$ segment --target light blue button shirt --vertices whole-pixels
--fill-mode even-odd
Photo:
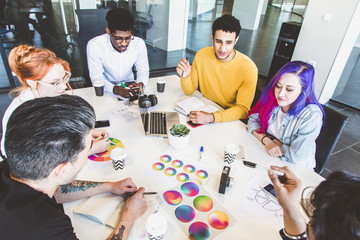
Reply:
[[[319,134],[323,123],[323,117],[321,109],[315,104],[309,104],[296,116],[291,116],[287,113],[283,120],[279,139],[283,144],[281,148],[285,154],[281,157],[281,160],[290,162],[294,164],[308,167],[313,169],[316,165],[315,159],[316,145],[315,141]],[[255,130],[260,128],[259,114],[256,113],[249,116],[249,119],[247,127],[248,132],[251,133]],[[272,112],[269,121],[269,126],[274,122],[280,109],[278,105]]]

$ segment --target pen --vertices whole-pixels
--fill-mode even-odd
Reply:
[[[128,192],[124,194],[121,194],[126,197],[134,196],[133,195],[137,192]],[[143,195],[153,195],[157,194],[157,192],[144,192]]]
[[[204,148],[202,145],[200,148],[200,160],[201,160],[203,155],[204,149]]]
[[[130,89],[130,88],[126,86],[123,82],[121,82],[121,86],[125,88],[126,89]]]
[[[186,57],[186,65],[188,63],[188,59],[190,58]],[[182,77],[183,77],[184,71],[183,69],[181,76]]]
[[[266,171],[269,169],[264,166],[248,161],[243,161],[243,164],[248,167],[252,168],[256,168],[261,169]],[[281,172],[276,170],[273,170],[276,174],[280,176],[284,176],[284,173]]]

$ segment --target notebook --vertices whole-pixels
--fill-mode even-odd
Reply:
[[[186,116],[188,116],[191,111],[195,111],[197,110],[206,112],[210,113],[218,111],[219,110],[215,107],[211,105],[204,106],[206,105],[200,100],[196,97],[191,97],[183,101],[177,103],[174,109],[176,111]]]
[[[175,112],[148,112],[147,109],[140,108],[140,112],[142,121],[144,127],[145,135],[149,136],[162,137],[167,137],[168,133],[168,132],[172,126],[180,123],[179,116],[179,114]]]

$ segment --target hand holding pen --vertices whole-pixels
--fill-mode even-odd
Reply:
[[[101,153],[107,150],[110,144],[109,135],[110,134],[106,131],[102,129],[93,129],[91,133],[92,134],[93,142],[91,149],[90,149],[88,154],[90,155],[98,153]]]
[[[190,74],[191,70],[191,66],[189,62],[188,57],[185,59],[186,58],[181,58],[181,59],[177,66],[176,70],[180,77],[183,78],[188,78]]]

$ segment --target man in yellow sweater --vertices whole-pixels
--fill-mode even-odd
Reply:
[[[212,35],[213,47],[207,47],[202,49],[197,53],[191,66],[187,60],[182,57],[176,69],[181,78],[181,87],[186,95],[192,94],[199,88],[202,94],[207,98],[222,106],[225,110],[212,113],[208,113],[201,111],[194,111],[190,112],[189,117],[192,122],[203,124],[215,122],[225,122],[245,118],[253,100],[257,83],[258,71],[256,66],[250,58],[234,49],[234,47],[239,38],[239,33],[241,28],[239,20],[230,15],[225,15],[215,20],[212,27]]]

